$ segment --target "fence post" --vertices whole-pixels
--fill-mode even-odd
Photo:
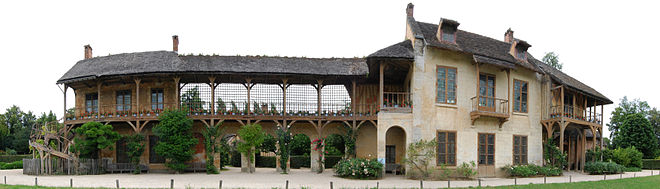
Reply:
[[[572,175],[569,175],[569,183],[572,183]]]
[[[514,186],[517,186],[517,178],[514,177]]]
[[[71,177],[70,180],[70,188],[73,188],[73,181]]]
[[[450,187],[451,189],[451,182],[449,178],[448,179],[447,184],[449,189]]]
[[[35,176],[35,186],[38,186],[37,176],[36,178]]]
[[[548,183],[547,182],[547,177],[548,176],[544,175],[544,184]]]
[[[286,182],[285,189],[288,189],[289,183],[289,181],[287,179]]]
[[[376,189],[379,189],[379,182],[377,182]]]
[[[620,173],[620,180],[622,177],[622,173]]]
[[[217,188],[222,189],[222,185],[223,181],[221,179],[219,182],[219,187]]]
[[[420,189],[423,189],[423,180],[420,180]]]
[[[480,177],[478,180],[478,186],[481,187],[482,186],[481,181],[482,181]]]
[[[119,181],[120,180],[116,179],[116,188],[120,188]]]
[[[171,189],[174,188],[174,179],[171,179],[170,186]]]
[[[334,182],[330,181],[330,189],[333,189],[333,183]]]
[[[606,174],[603,175],[603,180],[606,180]]]
[[[4,182],[5,186],[7,184],[7,180],[5,175],[4,177]]]

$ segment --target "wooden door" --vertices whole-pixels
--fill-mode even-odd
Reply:
[[[490,74],[481,73],[479,79],[479,110],[482,111],[494,112],[495,110],[495,76]]]
[[[396,149],[395,145],[386,145],[386,164],[395,164],[396,162]]]
[[[478,167],[479,177],[495,177],[495,168],[494,164],[495,160],[495,134],[489,133],[479,133],[478,138]]]

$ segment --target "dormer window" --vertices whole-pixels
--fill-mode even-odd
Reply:
[[[456,44],[456,38],[457,28],[460,24],[456,21],[442,18],[438,26],[438,30],[436,32],[436,37],[438,41],[450,43]]]
[[[522,60],[526,60],[526,51],[524,51],[524,50],[520,48],[516,48],[516,58]]]
[[[440,39],[444,42],[456,43],[456,30],[449,27],[444,27],[441,29],[442,35],[442,39]]]

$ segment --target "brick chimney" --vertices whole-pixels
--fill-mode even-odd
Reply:
[[[407,17],[413,17],[414,5],[411,3],[410,2],[407,6],[406,11]]]
[[[177,35],[173,35],[172,37],[173,43],[173,50],[174,52],[178,52],[179,39]]]
[[[514,35],[513,37],[514,32],[513,32],[510,27],[505,33],[504,37],[504,41],[508,43],[512,43],[514,40]]]
[[[88,59],[92,58],[92,49],[90,45],[85,45],[84,48],[84,59]]]

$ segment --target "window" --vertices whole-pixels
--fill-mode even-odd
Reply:
[[[495,111],[495,75],[480,73],[479,78],[479,109],[483,111]]]
[[[441,41],[453,43],[456,43],[456,30],[453,28],[449,26],[443,26],[441,30],[442,33],[441,37],[442,37]]]
[[[516,58],[522,60],[526,60],[526,51],[521,48],[516,48]]]
[[[479,133],[478,140],[478,164],[481,165],[494,165],[495,142],[495,134],[485,133]]]
[[[527,103],[528,95],[528,82],[519,80],[514,80],[514,112],[518,112],[527,113],[528,111]]]
[[[119,111],[127,111],[131,110],[131,92],[130,90],[126,90],[124,91],[117,91],[116,94],[116,110]]]
[[[437,165],[445,164],[446,165],[456,165],[456,132],[446,131],[439,131],[437,134],[437,141],[438,145],[437,150]]]
[[[436,91],[437,89],[436,103],[452,104],[456,104],[456,87],[457,69],[455,68],[446,67],[442,66],[438,66],[436,72],[437,72]]]
[[[98,94],[96,93],[89,93],[91,94],[86,94],[85,101],[86,112],[91,113],[99,112],[98,111]]]
[[[514,135],[513,138],[514,142],[513,143],[513,164],[516,165],[523,165],[527,164],[527,136]]]
[[[149,138],[149,163],[165,163],[165,158],[159,155],[155,152],[155,146],[159,140],[159,138],[158,137],[154,135],[150,135]]]
[[[162,110],[164,109],[163,96],[163,89],[152,89],[151,92],[151,109],[154,110]]]

